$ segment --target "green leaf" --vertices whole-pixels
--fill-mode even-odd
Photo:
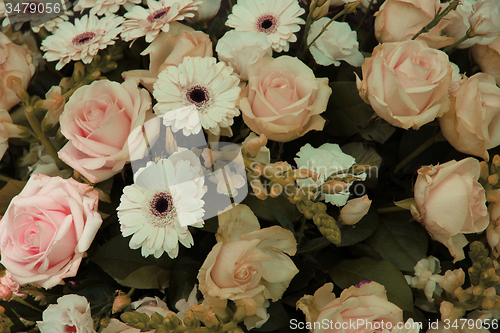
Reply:
[[[293,233],[295,232],[293,224],[287,216],[281,212],[277,210],[273,209],[271,209],[271,211],[274,216],[281,226],[286,229],[291,231]]]
[[[371,147],[365,146],[360,142],[351,142],[341,147],[342,151],[347,154],[355,158],[357,164],[366,164],[371,166],[375,168],[380,168],[381,162],[382,164],[382,159],[378,153]]]
[[[99,248],[91,260],[97,264],[107,273],[117,281],[125,286],[143,289],[164,289],[168,284],[169,269],[173,261],[165,254],[157,260],[152,255],[145,258],[141,255],[141,250],[130,250],[129,243],[130,237],[126,238],[118,235]]]
[[[369,141],[374,141],[382,144],[389,139],[396,130],[397,129],[383,119],[377,119],[369,124],[368,126],[362,129],[359,133],[362,138]]]
[[[412,272],[414,267],[419,260],[426,257],[428,242],[428,236],[426,231],[417,222],[408,222],[408,214],[392,214],[381,217],[381,222],[373,235],[367,240],[367,244],[369,245],[380,254],[382,258],[396,265],[400,270],[405,271]]]
[[[287,199],[283,196],[279,196],[275,198],[268,197],[264,200],[261,200],[251,194],[249,194],[242,203],[248,205],[257,217],[266,220],[280,222],[275,214],[277,211],[280,215],[280,217],[284,216],[292,223],[298,220],[299,215],[297,210],[294,205]]]
[[[322,249],[332,244],[329,240],[324,237],[320,237],[307,241],[304,245],[299,248],[297,253],[300,254],[308,253],[317,251]]]
[[[383,260],[379,261],[366,257],[354,260],[345,260],[330,269],[329,273],[335,284],[344,289],[357,284],[364,280],[373,281],[377,282],[385,286],[389,300],[405,311],[413,312],[413,298],[411,289],[400,270],[390,262]]]
[[[91,312],[96,313],[100,311],[104,306],[113,302],[115,290],[112,286],[101,284],[93,285],[83,289],[77,292],[78,295],[86,297],[90,303],[91,307]]]
[[[341,242],[338,247],[349,246],[360,242],[366,239],[373,234],[377,227],[379,223],[379,218],[375,208],[373,206],[366,215],[358,222],[354,225],[340,225],[341,235]]]
[[[340,81],[338,82],[331,82],[332,94],[329,102],[327,111],[323,114],[329,121],[325,128],[328,132],[330,134],[334,136],[350,136],[359,132],[364,124],[371,119],[374,113],[370,106],[363,101],[359,95],[355,82]]]
[[[8,181],[6,185],[0,190],[0,215],[3,215],[7,209],[12,199],[19,194],[22,190],[26,183],[26,181],[21,181],[12,179]]]

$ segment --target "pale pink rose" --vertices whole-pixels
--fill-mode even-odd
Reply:
[[[271,44],[267,39],[266,34],[254,32],[246,32],[231,30],[223,35],[218,41],[216,46],[216,50],[219,60],[222,61],[233,68],[235,73],[239,74],[241,80],[248,80],[248,68],[265,56],[272,56],[272,51]]]
[[[201,0],[201,4],[199,5],[197,11],[193,14],[195,14],[195,17],[188,20],[198,22],[202,22],[204,21],[208,23],[209,20],[216,16],[220,8],[221,4],[221,0]]]
[[[70,294],[57,298],[57,304],[50,304],[42,314],[42,321],[37,321],[37,326],[41,333],[65,332],[94,333],[96,332],[93,327],[93,321],[91,314],[90,305],[85,297],[73,294]]]
[[[496,147],[500,144],[500,128],[498,125],[500,121],[500,88],[497,87],[494,77],[486,73],[478,73],[461,81],[459,88],[455,92],[451,92],[451,103],[450,110],[443,115],[439,120],[440,125],[443,135],[454,148],[461,152],[481,157],[488,161],[489,157],[487,150]]]
[[[22,84],[24,88],[27,88],[30,80],[35,72],[31,53],[26,46],[20,46],[15,44],[4,34],[0,32],[0,108],[8,110],[12,107],[20,102],[20,100],[13,90],[7,88],[7,81],[9,76],[13,76],[22,80]]]
[[[477,0],[473,5],[473,14],[469,17],[469,21],[472,31],[471,36],[480,36],[484,38],[495,38],[500,35],[500,8],[498,0]]]
[[[500,250],[500,202],[492,202],[488,207],[490,218],[490,223],[486,231],[487,240],[489,244],[493,251],[493,256],[498,257]],[[498,190],[495,191],[498,192]]]
[[[476,0],[461,0],[459,4],[456,9],[450,12],[444,19],[450,23],[445,27],[444,31],[446,35],[455,39],[458,40],[464,37],[470,27],[469,19],[473,12],[473,6]],[[480,36],[476,36],[466,40],[458,45],[457,48],[461,49],[465,48],[469,48],[477,43],[484,44],[488,44],[493,40],[490,38],[484,38]]]
[[[373,14],[376,16],[374,25],[376,38],[380,43],[406,41],[410,39],[429,23],[431,22],[435,14],[441,7],[442,11],[448,4],[441,4],[439,0],[386,0],[382,5],[377,13]],[[450,22],[443,19],[434,27],[428,32],[420,34],[417,39],[426,42],[429,47],[438,49],[452,44],[455,39],[442,35],[443,30]]]
[[[129,159],[129,145],[133,145],[128,138],[130,133],[135,129],[141,126],[149,119],[154,117],[151,111],[151,97],[145,89],[139,89],[136,82],[126,80],[123,84],[106,80],[100,80],[79,88],[75,91],[66,104],[60,118],[61,132],[69,141],[59,152],[59,157],[65,162],[84,176],[91,182],[96,183],[107,179],[120,172],[125,164]],[[157,122],[147,122],[152,124]]]
[[[220,300],[239,300],[245,298],[255,299],[256,304],[269,304],[264,299],[279,300],[291,281],[298,271],[292,260],[285,254],[294,255],[296,251],[296,242],[292,233],[278,226],[261,229],[258,220],[248,206],[241,204],[219,215],[219,230],[216,236],[218,242],[209,253],[198,274],[199,289],[205,296],[214,297]],[[267,319],[265,307],[257,312],[254,316],[245,318],[245,324],[249,328],[262,325]]]
[[[149,70],[134,70],[122,73],[123,78],[137,78],[151,93],[153,90],[153,85],[156,81],[160,72],[164,70],[167,66],[176,66],[180,64],[186,56],[197,57],[212,57],[213,53],[212,47],[212,43],[208,35],[200,31],[195,31],[191,28],[177,22],[167,33],[162,32],[140,55],[150,55],[150,61]]]
[[[18,126],[14,124],[8,110],[4,109],[0,106],[0,159],[3,157],[5,153],[9,146],[8,143],[8,139],[11,138],[17,137],[17,138],[21,137],[22,130]]]
[[[457,162],[453,160],[438,166],[424,166],[418,170],[418,176],[413,189],[417,207],[420,213],[419,220],[433,238],[448,247],[451,255],[455,258],[455,262],[465,258],[463,248],[468,242],[463,233],[478,233],[484,231],[488,225],[489,219],[484,188],[478,181],[480,173],[480,164],[478,160],[469,157]]]
[[[481,71],[489,74],[496,78],[496,82],[500,82],[500,37],[496,37],[490,44],[484,45],[476,44],[472,46],[471,50],[474,60],[479,66],[481,69]]]
[[[338,298],[333,292],[333,283],[327,283],[316,291],[314,296],[308,295],[301,298],[297,303],[297,307],[304,312],[307,322],[312,324],[311,333],[334,333],[338,332],[347,333],[363,333],[382,332],[384,328],[388,328],[387,323],[392,324],[391,328],[403,322],[403,311],[397,306],[387,300],[385,287],[373,281],[362,281],[359,285],[349,287],[342,292]],[[335,328],[335,323],[357,323],[354,327],[348,325],[342,329]],[[317,325],[314,328],[314,323],[324,323],[325,321],[329,325]],[[372,328],[377,326],[379,329]]]
[[[97,211],[99,192],[89,185],[80,183],[72,179],[63,179],[59,177],[51,177],[41,174],[33,174],[26,184],[21,193],[12,199],[5,214],[0,222],[0,246],[1,258],[0,262],[12,275],[12,280],[24,285],[29,283],[39,285],[47,289],[55,286],[65,278],[75,276],[81,261],[86,251],[92,242],[102,222],[102,218]]]
[[[326,121],[319,115],[325,111],[332,91],[328,84],[328,78],[316,78],[312,70],[297,58],[286,56],[281,56],[277,58],[265,57],[250,67],[248,72],[249,80],[247,87],[241,91],[240,107],[244,121],[250,129],[258,134],[265,134],[270,141],[288,142],[304,135],[311,130],[322,130]]]
[[[361,97],[370,104],[379,117],[383,118],[391,124],[405,129],[412,128],[416,129],[442,115],[448,110],[450,104],[448,92],[453,72],[446,53],[429,47],[422,41],[411,40],[402,42],[384,43],[375,47],[371,57],[366,59],[362,67],[363,80],[357,79],[357,85]]]
[[[368,195],[363,195],[365,196],[361,197],[347,201],[347,204],[341,209],[340,214],[340,219],[343,224],[349,225],[353,225],[360,221],[368,212],[372,201],[368,197]]]

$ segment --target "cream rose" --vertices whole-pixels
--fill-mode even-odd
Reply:
[[[478,64],[482,71],[491,75],[496,79],[496,82],[500,83],[500,36],[494,39],[490,44],[484,45],[476,44],[472,46],[471,51],[475,62]]]
[[[491,75],[484,73],[478,73],[462,81],[457,91],[451,93],[452,96],[450,109],[439,121],[443,135],[454,148],[465,153],[481,157],[488,161],[489,157],[487,150],[500,145],[500,128],[498,124],[500,120],[500,88],[497,87],[495,80]]]
[[[85,297],[73,294],[65,295],[57,299],[57,304],[50,304],[42,315],[43,320],[36,323],[41,333],[65,332],[94,333],[96,332],[93,327],[93,321],[91,314],[90,305]]]
[[[217,42],[216,51],[219,58],[222,61],[233,68],[236,73],[240,75],[240,80],[248,80],[248,68],[265,56],[271,56],[272,54],[271,43],[267,40],[267,36],[264,34],[255,32],[245,32],[230,30],[223,35],[221,39]]]
[[[386,0],[380,7],[379,11],[374,14],[375,18],[374,28],[377,40],[382,43],[406,41],[411,39],[416,34],[424,27],[431,22],[435,14],[441,7],[442,11],[448,4],[441,4],[439,0],[414,1],[410,0]],[[438,49],[452,44],[455,39],[442,35],[443,30],[450,22],[443,19],[434,27],[428,32],[420,34],[417,39],[426,42],[429,47]]]
[[[195,31],[191,28],[180,23],[175,22],[171,24],[171,28],[167,33],[162,32],[140,55],[150,55],[150,61],[149,70],[134,70],[122,73],[122,76],[126,79],[137,78],[151,93],[153,90],[153,85],[156,81],[160,72],[164,70],[167,66],[176,66],[180,64],[186,56],[197,57],[212,57],[213,53],[210,37],[201,31]]]
[[[97,210],[99,194],[91,186],[77,182],[73,179],[63,179],[59,177],[51,177],[41,174],[33,174],[19,195],[13,198],[5,214],[0,222],[0,246],[1,258],[0,263],[10,271],[13,280],[23,285],[29,283],[39,285],[45,288],[51,288],[61,282],[63,278],[75,276],[85,252],[91,244],[103,220]]]
[[[128,138],[130,134],[136,128],[141,126],[150,118],[154,117],[151,111],[151,97],[145,89],[138,89],[136,82],[126,81],[121,84],[107,80],[101,80],[77,89],[66,104],[60,118],[61,132],[69,141],[59,152],[59,157],[65,162],[84,176],[91,182],[96,183],[107,179],[120,172],[125,164],[129,159],[129,145],[143,142],[139,136],[137,141]],[[157,122],[147,122],[146,126],[158,124]],[[159,127],[157,130],[150,129],[152,133],[159,131]],[[130,149],[137,153],[136,149]]]
[[[22,80],[22,84],[24,88],[28,88],[28,83],[35,72],[35,68],[31,53],[26,46],[20,46],[15,44],[4,34],[0,32],[0,108],[8,110],[21,101],[12,89],[7,88],[7,81],[10,75],[16,77]]]
[[[420,214],[417,218],[433,238],[448,247],[451,255],[458,261],[465,258],[463,248],[468,242],[463,233],[477,233],[485,230],[489,222],[489,217],[486,205],[485,191],[478,181],[480,173],[480,164],[475,158],[466,158],[458,162],[454,160],[435,166],[424,166],[418,170],[418,175],[414,188],[415,201]]]
[[[287,142],[302,136],[311,130],[322,130],[326,121],[319,115],[326,110],[331,91],[327,78],[316,78],[311,69],[298,59],[288,56],[281,56],[276,58],[265,57],[249,68],[249,81],[247,87],[241,91],[240,108],[245,122],[250,129],[258,134],[265,134],[268,139],[281,142]]]
[[[446,53],[429,47],[422,41],[409,40],[411,41],[379,44],[374,50],[371,57],[366,59],[362,67],[363,80],[357,79],[357,85],[361,97],[372,106],[376,114],[393,125],[405,129],[412,128],[416,129],[442,115],[448,110],[450,104],[448,92],[453,72]]]
[[[362,281],[361,283],[344,290],[338,298],[332,293],[333,287],[333,283],[327,283],[316,291],[314,296],[308,295],[304,296],[297,303],[297,307],[304,312],[312,333],[332,333],[336,332],[351,333],[360,333],[383,332],[382,321],[385,329],[389,322],[394,327],[399,323],[403,323],[403,311],[397,306],[387,300],[386,291],[384,287],[376,282],[370,281]],[[347,328],[335,329],[335,323],[360,323],[359,319],[363,321],[364,325],[357,325],[353,329],[349,324]],[[327,322],[331,325],[323,325],[313,324]],[[377,327],[380,329],[370,329],[370,325]]]
[[[258,220],[248,206],[241,204],[219,215],[219,230],[216,236],[218,241],[207,257],[198,274],[199,290],[206,296],[223,300],[246,301],[262,305],[261,297],[275,301],[279,300],[293,278],[298,272],[293,262],[287,255],[294,255],[296,251],[296,242],[292,233],[278,226],[269,227],[261,230]],[[263,309],[255,312],[253,317],[264,317],[264,321],[249,317],[245,318],[245,323],[248,328],[262,325],[267,319],[266,315],[262,316],[262,311],[267,312]]]

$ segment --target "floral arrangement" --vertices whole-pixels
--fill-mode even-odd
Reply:
[[[500,92],[500,0],[115,0],[41,1],[4,0],[0,2],[0,216],[0,332],[156,333],[173,332],[279,332],[406,333],[429,332],[477,333],[498,332],[500,325]]]

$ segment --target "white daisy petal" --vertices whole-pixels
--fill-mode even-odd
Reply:
[[[225,25],[233,28],[237,31],[256,32],[266,34],[269,42],[272,44],[272,48],[277,52],[288,51],[289,47],[289,42],[295,42],[297,39],[294,33],[300,30],[299,24],[305,24],[304,20],[299,18],[305,11],[299,4],[298,0],[276,0],[272,1],[266,0],[239,0],[232,8],[232,14],[229,15]]]
[[[42,42],[41,50],[45,51],[44,58],[50,61],[60,60],[55,68],[59,70],[71,61],[82,61],[85,63],[90,63],[99,50],[115,43],[117,36],[121,31],[121,25],[123,18],[113,15],[106,16],[100,19],[96,16],[89,16],[85,15],[79,19],[76,18],[74,24],[67,22],[62,22],[58,24],[56,29],[53,34],[45,38]]]
[[[164,114],[166,125],[178,124],[182,127],[184,135],[196,133],[200,123],[203,128],[215,134],[219,133],[221,128],[230,127],[233,123],[233,118],[239,115],[239,111],[236,105],[241,90],[239,86],[239,79],[232,71],[230,67],[221,62],[217,63],[214,57],[185,57],[182,63],[177,66],[169,66],[158,75],[158,79],[154,85],[153,94],[158,102],[154,107],[156,114]],[[179,109],[179,106],[194,106],[198,112],[198,119],[190,112],[185,112],[185,108]],[[169,116],[168,112],[176,112]],[[174,131],[181,129],[176,127]]]
[[[157,163],[149,162],[145,168],[141,168],[135,175],[136,184],[125,187],[118,210],[118,216],[123,237],[133,235],[129,244],[130,248],[135,249],[141,248],[141,254],[146,257],[153,254],[158,259],[165,251],[172,259],[178,255],[180,241],[184,246],[189,247],[194,243],[187,226],[203,227],[204,201],[200,199],[207,191],[204,181],[201,165],[198,157],[191,151],[181,149],[166,159],[161,159]],[[184,176],[189,174],[190,180]]]

